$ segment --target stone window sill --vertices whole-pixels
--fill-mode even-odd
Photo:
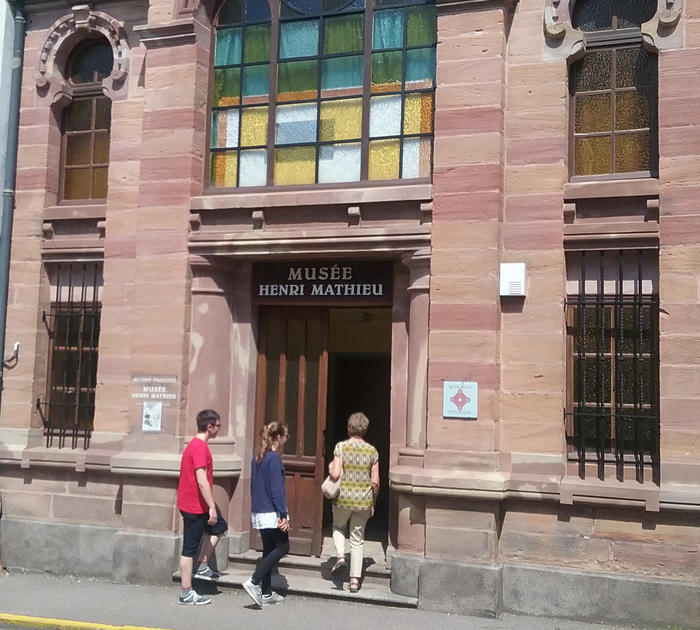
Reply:
[[[638,178],[634,179],[620,180],[586,181],[570,182],[564,185],[564,201],[571,201],[583,199],[626,197],[651,197],[658,196],[660,188],[659,180],[654,178]]]
[[[287,190],[278,190],[267,188],[260,191],[230,191],[211,193],[192,198],[191,209],[197,211],[215,210],[236,208],[249,209],[270,207],[340,205],[405,201],[429,202],[432,198],[432,185],[428,183],[415,183],[385,186],[339,187]]]

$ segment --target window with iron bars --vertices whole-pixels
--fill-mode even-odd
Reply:
[[[602,479],[613,472],[620,481],[626,478],[626,470],[633,468],[635,478],[641,482],[647,478],[658,483],[659,465],[659,345],[658,251],[653,250],[571,252],[567,256],[567,289],[566,310],[568,366],[567,375],[566,435],[570,459],[577,461],[580,477],[586,477],[587,469]]]
[[[49,312],[44,311],[42,316],[49,338],[49,357],[46,400],[37,399],[37,407],[42,419],[47,446],[53,446],[56,440],[58,447],[64,447],[69,442],[71,448],[76,448],[81,440],[84,448],[88,447],[91,434],[94,428],[95,395],[101,311],[98,295],[101,278],[101,269],[99,264],[56,266],[52,291],[55,295]]]

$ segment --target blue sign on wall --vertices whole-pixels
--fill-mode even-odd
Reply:
[[[443,418],[477,419],[477,401],[478,397],[477,392],[478,388],[476,382],[461,382],[445,381],[443,384]]]

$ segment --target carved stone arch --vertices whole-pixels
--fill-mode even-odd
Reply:
[[[572,16],[575,5],[578,0],[546,0],[544,12],[544,25],[545,43],[547,50],[546,56],[552,58],[565,59],[572,61],[583,55],[585,51],[585,45],[583,32],[572,27]],[[647,22],[641,25],[642,37],[645,47],[653,52],[682,46],[682,29],[678,27],[680,22],[683,0],[656,0],[657,8],[655,15]]]
[[[72,90],[65,75],[66,66],[69,54],[81,40],[97,35],[103,36],[112,47],[114,62],[112,73],[102,81],[104,93],[114,101],[126,97],[130,52],[123,24],[103,12],[92,11],[88,5],[74,5],[70,13],[54,23],[39,53],[35,82],[40,96],[59,106],[69,103],[72,99]]]

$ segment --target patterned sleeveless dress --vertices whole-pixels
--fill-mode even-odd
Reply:
[[[358,442],[348,440],[336,444],[334,455],[342,458],[342,473],[340,491],[334,503],[339,507],[354,510],[368,510],[372,508],[373,498],[370,474],[370,469],[378,460],[378,453],[375,447],[365,442]]]

